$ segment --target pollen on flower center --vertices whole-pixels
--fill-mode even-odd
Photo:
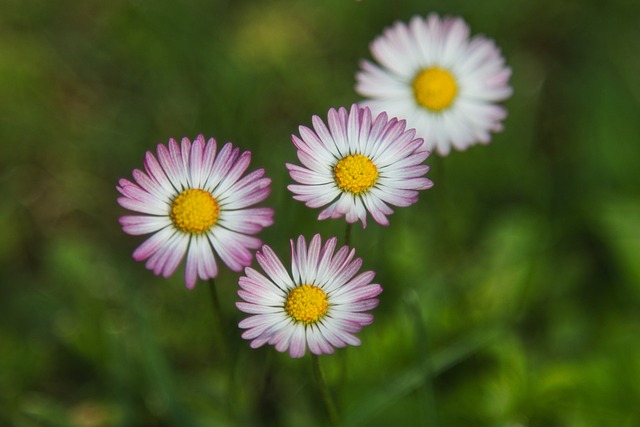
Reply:
[[[313,323],[320,319],[326,312],[328,308],[328,302],[326,293],[318,287],[313,285],[305,284],[295,288],[289,292],[285,305],[285,309],[289,315],[297,321],[307,323],[305,324]]]
[[[175,226],[184,232],[199,234],[211,228],[217,220],[219,215],[219,206],[215,198],[207,191],[200,189],[189,189],[184,191],[173,200],[170,216]]]
[[[413,82],[414,95],[418,104],[432,111],[438,112],[447,108],[451,105],[457,94],[458,88],[454,76],[447,70],[437,67],[429,67],[418,73]]]
[[[334,167],[334,174],[337,185],[340,189],[357,194],[364,192],[373,186],[376,182],[379,175],[378,170],[373,162],[366,156],[359,154],[352,154],[341,159]]]

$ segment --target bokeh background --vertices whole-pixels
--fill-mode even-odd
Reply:
[[[225,359],[216,343],[208,284],[201,281],[193,292],[185,289],[181,270],[169,280],[158,278],[130,258],[142,238],[122,234],[116,219],[125,212],[116,203],[116,181],[142,165],[143,154],[172,137],[206,135],[253,150],[252,168],[265,167],[274,184],[267,204],[276,208],[276,223],[260,236],[288,260],[288,239],[300,234],[344,237],[345,221],[316,222],[317,213],[292,200],[284,163],[297,161],[290,137],[315,114],[360,100],[353,90],[359,59],[370,58],[368,43],[394,21],[434,12],[464,16],[473,30],[495,39],[514,72],[505,128],[490,144],[428,160],[436,187],[422,193],[418,205],[396,211],[389,226],[353,227],[352,243],[384,288],[375,323],[360,334],[363,344],[320,359],[346,426],[426,425],[435,426],[640,426],[640,54],[640,3],[629,0],[505,1],[419,0],[301,0],[185,1],[153,0],[0,0],[0,426],[324,426],[328,421],[312,375],[310,359],[293,360],[269,347],[251,350],[235,325],[243,317],[235,307],[238,274],[224,270],[217,282],[232,357]]]

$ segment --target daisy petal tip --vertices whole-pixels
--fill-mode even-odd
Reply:
[[[252,349],[256,349],[261,347],[265,343],[256,340],[252,340],[254,341],[251,341],[250,346]]]

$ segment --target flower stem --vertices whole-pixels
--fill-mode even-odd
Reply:
[[[213,315],[213,330],[216,348],[214,349],[216,353],[215,356],[219,358],[222,369],[222,376],[221,374],[223,394],[227,397],[224,400],[229,412],[229,416],[236,420],[241,415],[238,411],[236,405],[236,397],[238,392],[234,378],[234,364],[235,358],[231,351],[226,331],[220,306],[220,302],[214,279],[210,279],[209,284]]]
[[[346,223],[345,236],[345,244],[346,246],[350,246],[351,235],[352,225],[351,223]]]
[[[418,294],[414,289],[410,289],[405,295],[405,303],[412,318],[413,324],[415,331],[415,356],[417,361],[428,360],[429,350],[429,336],[426,327]],[[425,365],[426,369],[423,381],[420,388],[416,390],[418,397],[421,401],[420,410],[416,415],[417,419],[421,420],[420,424],[429,427],[438,427],[437,407],[433,382],[434,374],[430,365]]]
[[[225,363],[229,361],[228,358],[229,354],[228,351],[229,347],[227,343],[227,338],[225,333],[221,310],[220,307],[220,303],[216,288],[214,279],[210,279],[209,284],[214,320],[214,332],[218,347],[219,353]]]
[[[318,356],[312,353],[311,355],[314,374],[324,402],[325,407],[327,411],[331,425],[334,426],[339,426],[339,420],[337,410],[327,384],[326,379],[320,365],[319,358]]]

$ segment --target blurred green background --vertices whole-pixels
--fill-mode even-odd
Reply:
[[[142,238],[124,235],[118,224],[116,181],[142,165],[143,154],[172,137],[206,135],[253,150],[252,168],[265,167],[274,184],[268,204],[276,209],[276,223],[260,236],[287,261],[289,238],[302,234],[344,235],[345,221],[315,222],[318,213],[291,199],[284,162],[297,162],[290,136],[315,113],[325,118],[327,109],[360,100],[353,90],[359,58],[369,58],[368,43],[392,22],[431,12],[464,16],[474,32],[496,39],[514,73],[506,129],[489,144],[428,161],[436,187],[422,193],[418,205],[396,211],[389,226],[354,227],[351,241],[384,288],[375,323],[360,334],[363,344],[320,359],[346,425],[509,426],[640,426],[640,89],[640,3],[633,1],[510,1],[254,0],[250,1],[86,0],[0,0],[0,426],[313,426],[327,423],[308,357],[295,361],[269,347],[251,350],[235,325],[244,316],[234,308],[238,275],[224,270],[217,282],[233,356],[230,369],[216,346],[207,282],[186,291],[181,270],[168,280],[158,278],[130,258]]]

